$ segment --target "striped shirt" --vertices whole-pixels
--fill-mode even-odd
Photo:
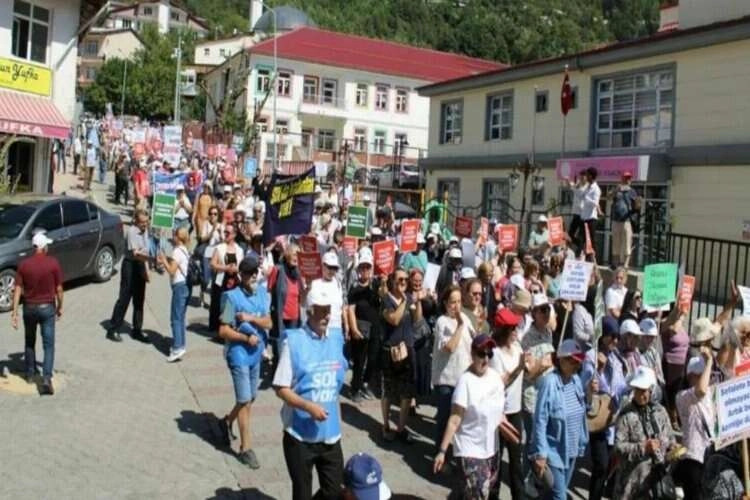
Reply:
[[[580,422],[584,417],[585,407],[582,401],[580,401],[576,393],[576,387],[572,379],[563,385],[563,397],[566,422],[566,446],[569,456],[566,458],[575,458],[578,454],[578,450]]]

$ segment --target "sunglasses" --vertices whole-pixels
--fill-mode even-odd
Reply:
[[[480,358],[484,359],[485,358],[492,359],[493,357],[493,352],[491,351],[474,351],[474,355],[475,355]]]
[[[209,216],[214,217],[218,217],[218,213],[209,213]]]
[[[476,297],[480,297],[482,296],[482,292],[481,291],[479,292],[472,292],[470,293],[471,295]]]
[[[403,283],[407,283],[408,279],[404,277],[401,277],[396,279],[396,282],[400,284]]]
[[[232,231],[224,231],[223,235],[232,235],[235,233]]]

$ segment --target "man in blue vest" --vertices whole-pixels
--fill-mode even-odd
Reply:
[[[283,400],[282,419],[284,428],[283,447],[286,464],[292,483],[294,500],[308,500],[312,498],[312,468],[316,467],[321,487],[315,498],[339,499],[343,477],[343,455],[340,441],[341,437],[339,393],[343,383],[347,362],[343,355],[343,336],[340,329],[328,327],[333,298],[327,290],[319,287],[309,291],[307,322],[302,328],[285,329],[286,336],[273,382],[277,396]]]
[[[258,469],[260,465],[254,452],[250,446],[250,419],[252,402],[256,399],[263,353],[267,339],[267,332],[272,326],[270,311],[270,296],[265,286],[258,283],[259,261],[251,256],[242,260],[239,266],[241,285],[223,294],[221,324],[219,334],[225,341],[225,355],[233,381],[236,403],[230,413],[219,422],[227,447],[231,444],[231,430],[234,420],[238,419],[240,434],[240,452],[237,459],[252,469]]]

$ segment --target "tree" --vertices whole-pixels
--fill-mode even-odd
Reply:
[[[18,139],[15,135],[5,135],[0,138],[0,195],[6,195],[14,193],[20,178],[19,174],[14,178],[8,170],[8,165],[7,160],[10,148]]]

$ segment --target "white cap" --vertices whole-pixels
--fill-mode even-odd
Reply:
[[[517,274],[513,274],[510,278],[510,282],[516,287],[520,289],[525,289],[526,285],[526,283],[525,279],[523,275],[519,273],[515,273]]]
[[[363,201],[366,202],[370,202],[371,200],[371,198],[369,194],[365,194],[363,197]]]
[[[43,249],[47,247],[54,240],[48,238],[44,232],[38,232],[33,236],[32,241],[32,245],[37,248]]]
[[[416,240],[417,244],[423,244],[425,243],[425,239],[424,235],[420,232],[418,232],[417,235]]]
[[[452,243],[457,243],[459,242],[459,238],[455,235],[454,235],[450,237],[449,242]]]
[[[548,218],[544,215],[540,215],[537,220],[538,223],[546,223],[548,222]]]
[[[640,327],[636,321],[631,319],[626,319],[620,326],[620,335],[628,334],[628,333],[636,335],[641,335],[642,333]]]
[[[656,377],[654,371],[649,367],[641,365],[636,370],[633,376],[629,382],[629,386],[631,387],[645,390],[650,389],[656,384]]]
[[[440,226],[440,224],[436,222],[433,222],[430,226],[430,233],[439,234],[441,233]]]
[[[692,374],[701,375],[705,368],[705,362],[703,356],[695,356],[690,358],[687,365],[686,374],[688,375]]]
[[[548,307],[549,303],[549,302],[545,294],[541,293],[536,293],[538,294],[532,294],[532,307],[534,308],[547,305]]]
[[[223,190],[225,192],[230,192],[232,191],[232,187],[231,186],[227,184],[228,185],[224,185]]]
[[[373,256],[371,252],[364,252],[360,251],[358,261],[358,265],[367,264],[371,266],[373,265]]]
[[[319,282],[314,282],[309,291],[307,296],[307,300],[308,306],[330,306],[332,302],[332,298],[327,291],[327,286],[315,286]]]
[[[456,248],[452,248],[449,252],[448,254],[448,258],[459,259],[463,258],[462,257],[462,253],[460,249]]]
[[[340,264],[339,260],[336,254],[332,252],[326,252],[323,256],[323,265],[330,267],[339,268]]]
[[[648,336],[656,337],[658,334],[658,328],[656,322],[651,318],[645,318],[639,323],[639,327],[643,335]]]
[[[476,274],[473,268],[469,267],[463,267],[461,270],[461,279],[463,280],[476,278]]]
[[[576,340],[572,339],[565,339],[560,345],[557,351],[557,357],[560,358],[567,357],[571,357],[582,363],[585,358],[585,354]]]
[[[382,230],[378,227],[376,226],[372,226],[370,229],[370,234],[373,236],[381,236],[382,234]]]

